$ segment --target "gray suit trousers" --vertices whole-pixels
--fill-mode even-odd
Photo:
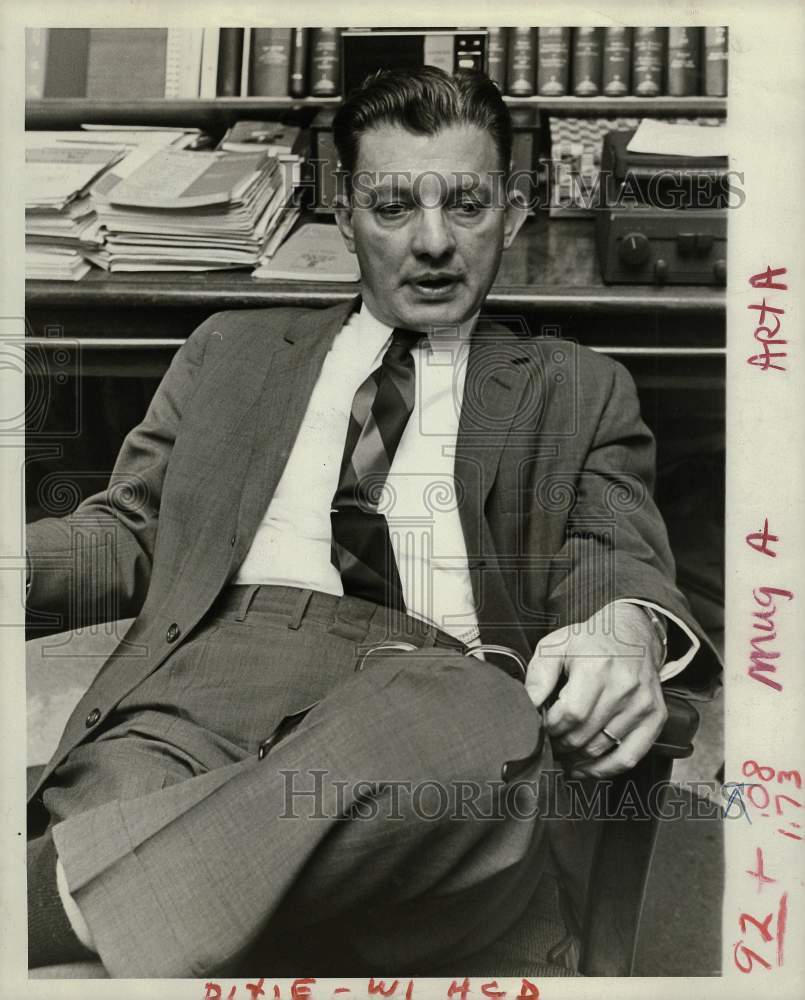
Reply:
[[[535,756],[541,722],[522,685],[492,665],[434,645],[436,630],[353,598],[336,599],[287,588],[261,588],[259,602],[246,587],[247,601],[220,600],[198,629],[156,672],[125,698],[101,733],[76,749],[55,773],[44,793],[53,837],[72,893],[86,919],[105,967],[115,977],[196,977],[214,973],[277,974],[282,955],[295,952],[308,974],[362,974],[366,968],[426,974],[429,967],[478,951],[504,932],[523,913],[546,861],[547,839],[537,814],[548,808],[538,776],[551,765],[549,743]],[[368,647],[397,638],[415,644],[418,650],[370,655],[357,670]],[[298,725],[266,752],[259,752],[283,720],[297,713]],[[320,941],[351,968],[316,968]],[[532,757],[516,781],[501,781],[502,763]]]

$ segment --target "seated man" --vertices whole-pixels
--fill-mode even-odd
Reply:
[[[496,88],[485,77],[425,70],[373,76],[341,106],[335,121],[336,142],[349,185],[335,219],[361,270],[361,298],[329,309],[244,310],[213,315],[178,351],[143,420],[125,439],[107,490],[88,499],[71,515],[29,527],[30,609],[59,613],[64,627],[135,615],[136,620],[73,714],[30,802],[29,935],[32,966],[98,954],[112,977],[183,976],[274,971],[288,943],[327,941],[346,971],[428,969],[479,950],[506,931],[527,904],[547,858],[546,794],[538,780],[555,755],[568,755],[574,773],[606,777],[631,767],[647,752],[666,718],[660,682],[684,670],[692,684],[704,684],[715,666],[678,590],[663,524],[650,497],[654,446],[624,368],[571,342],[524,339],[479,315],[502,258],[526,215],[506,197],[512,138],[510,116]],[[505,807],[514,776],[534,791],[529,816]],[[504,647],[528,666],[525,678],[512,671],[490,644]],[[554,824],[551,847],[562,852],[561,827]]]

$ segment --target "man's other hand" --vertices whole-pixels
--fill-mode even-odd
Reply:
[[[538,645],[528,667],[525,688],[536,707],[542,706],[554,691],[564,673],[566,680],[546,715],[546,726],[558,759],[566,758],[573,777],[607,777],[633,768],[648,751],[659,734],[667,717],[658,671],[663,653],[662,646],[644,610],[638,605],[620,601],[604,607],[584,623],[564,627],[544,637]]]

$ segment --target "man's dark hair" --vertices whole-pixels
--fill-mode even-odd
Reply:
[[[488,132],[494,141],[499,155],[501,170],[508,175],[512,148],[512,125],[509,111],[498,89],[487,76],[479,72],[461,71],[452,76],[433,65],[414,69],[380,70],[366,78],[361,85],[350,93],[335,115],[333,126],[335,143],[343,169],[349,176],[355,171],[361,135],[368,130],[385,125],[398,126],[418,135],[434,135],[446,127],[472,125]]]

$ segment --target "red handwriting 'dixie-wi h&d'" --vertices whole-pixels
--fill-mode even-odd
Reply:
[[[279,984],[267,985],[264,977],[239,987],[236,983],[228,987],[218,982],[210,981],[204,984],[205,992],[202,1000],[259,1000],[262,996],[274,1000],[321,1000],[338,997],[346,999],[350,994],[354,997],[380,997],[384,1000],[414,1000],[415,979],[404,981],[395,979],[387,981],[372,977],[367,982],[365,992],[355,991],[345,986],[336,986],[331,989],[313,977],[294,979],[287,990],[283,991]],[[507,991],[501,988],[495,979],[482,981],[476,985],[466,976],[463,980],[453,980],[444,992],[445,1000],[468,1000],[472,996],[486,997],[490,1000],[540,1000],[540,991],[536,984],[525,978],[521,978],[516,991]]]
[[[758,322],[753,334],[754,338],[760,346],[760,352],[747,358],[747,363],[756,367],[765,372],[770,370],[787,371],[781,360],[787,357],[787,352],[779,349],[787,345],[787,341],[779,336],[782,324],[781,317],[786,313],[783,308],[770,302],[765,295],[760,302],[751,303],[747,308],[759,312]],[[787,273],[787,268],[773,268],[769,266],[766,270],[750,276],[749,283],[754,288],[783,291],[788,290],[788,285],[776,279]]]

